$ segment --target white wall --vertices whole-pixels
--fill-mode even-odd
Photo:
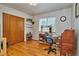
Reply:
[[[78,17],[75,21],[77,22],[74,22],[75,24],[76,36],[77,34],[76,38],[77,37],[76,41],[77,45],[77,51],[78,49],[77,54],[79,57],[79,19]]]
[[[38,31],[39,27],[38,29],[39,25],[38,27],[39,23],[39,19],[44,17],[48,17],[51,16],[56,17],[56,28],[57,30],[56,31],[59,36],[65,29],[71,28],[71,18],[72,20],[71,16],[72,12],[71,13],[72,9],[73,8],[67,8],[65,9],[60,10],[56,11],[55,11],[48,13],[38,15],[34,16],[34,20],[35,22],[34,26],[34,30],[38,30],[33,32],[35,32],[34,35],[35,33],[35,38],[37,41],[39,36],[36,34],[40,33]],[[67,19],[65,22],[61,22],[60,19],[61,16],[66,16],[66,20]]]
[[[72,8],[73,12],[72,11],[73,15],[72,25],[75,30],[75,41],[77,49],[76,51],[78,56],[79,56],[79,17],[77,18],[75,18],[75,3]]]
[[[0,3],[0,41],[2,37],[2,31],[3,33],[2,29],[3,30],[2,26],[3,20],[2,22],[3,17],[2,19],[2,14],[3,12],[11,14],[17,16],[23,17],[25,21],[27,18],[31,18],[31,16],[22,12],[12,8],[8,7],[4,5],[1,5]],[[24,31],[24,39],[26,39],[26,31],[27,31],[25,27],[25,24],[24,26],[25,30]],[[25,23],[26,25],[26,22]]]

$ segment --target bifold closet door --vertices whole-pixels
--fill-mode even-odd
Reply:
[[[3,37],[6,37],[8,42],[10,42],[8,40],[10,39],[10,35],[9,37],[10,33],[9,30],[10,32],[10,23],[9,18],[9,14],[7,14],[3,13]]]
[[[8,15],[11,17],[9,17],[10,25],[10,32],[9,30],[10,34],[9,37],[10,35],[9,44],[12,45],[10,44],[15,44],[16,42],[16,34],[17,36],[16,32],[17,28],[16,30],[16,17],[12,15]]]
[[[15,44],[19,42],[22,42],[24,39],[24,18],[18,17],[19,16],[14,16],[9,14],[3,13],[3,37],[6,37],[9,44],[10,45]]]
[[[17,42],[21,42],[24,41],[24,19],[20,17],[16,17],[17,21],[16,19],[16,32],[17,36],[16,34],[17,38],[16,37],[17,41]]]

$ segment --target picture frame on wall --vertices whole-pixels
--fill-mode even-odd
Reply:
[[[75,18],[78,18],[79,16],[79,3],[76,3],[75,6]]]

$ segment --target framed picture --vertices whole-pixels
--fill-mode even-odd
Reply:
[[[79,3],[76,3],[75,6],[75,17],[78,18],[79,16]]]

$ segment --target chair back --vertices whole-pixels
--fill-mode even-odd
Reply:
[[[48,44],[53,44],[53,40],[51,36],[49,34],[47,37],[46,35],[46,40]]]

